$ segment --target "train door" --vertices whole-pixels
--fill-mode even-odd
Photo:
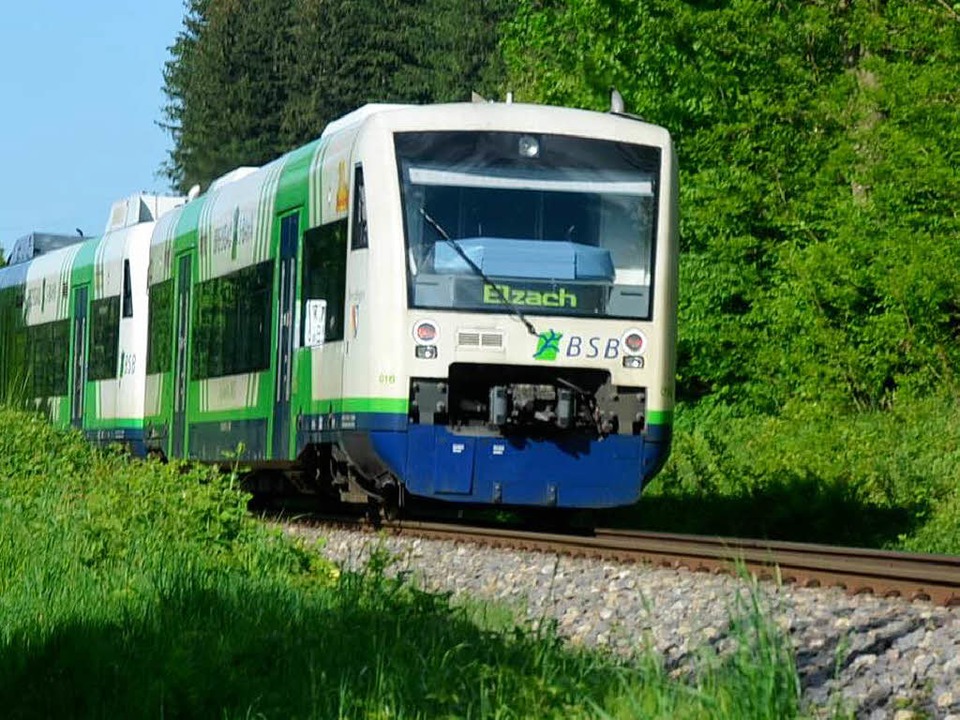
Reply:
[[[72,372],[71,423],[74,428],[82,428],[84,405],[84,396],[87,378],[87,339],[88,317],[88,286],[83,286],[75,289],[73,295],[73,344],[74,350]]]
[[[173,457],[183,457],[186,440],[186,418],[187,410],[189,326],[191,305],[192,256],[187,254],[180,256],[177,263],[176,298],[176,347],[174,373],[174,408],[171,453]]]
[[[273,426],[272,455],[273,459],[287,459],[290,452],[290,418],[293,344],[294,340],[294,325],[297,246],[299,242],[299,225],[300,209],[279,218],[280,241],[278,306],[277,310],[278,326],[275,397]]]
[[[342,413],[342,384],[344,369],[344,309],[347,242],[347,219],[343,218],[305,231],[302,238],[301,323],[301,360],[304,364],[314,406],[321,417],[323,429],[336,431],[339,427],[338,415]]]

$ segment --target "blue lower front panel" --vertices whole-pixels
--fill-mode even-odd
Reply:
[[[601,440],[574,438],[533,440],[525,438],[481,437],[455,434],[443,426],[411,425],[406,432],[371,431],[370,438],[376,452],[412,495],[463,503],[595,508],[631,504],[637,501],[645,481],[659,470],[670,450],[670,426],[648,426],[646,436],[613,435]]]

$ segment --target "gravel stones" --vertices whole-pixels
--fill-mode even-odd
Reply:
[[[661,653],[668,669],[681,669],[698,649],[708,644],[722,651],[726,645],[731,611],[747,585],[729,576],[483,547],[466,543],[387,536],[381,538],[362,531],[292,526],[290,532],[326,537],[324,555],[349,567],[358,567],[377,545],[395,556],[394,572],[409,572],[421,588],[505,603],[534,627],[545,620],[555,622],[559,632],[574,643],[628,653],[651,646]],[[960,611],[868,595],[848,596],[838,589],[812,589],[761,583],[761,596],[771,618],[790,636],[795,652],[805,701],[812,708],[845,707],[856,710],[856,717],[872,720],[915,717],[960,720]]]

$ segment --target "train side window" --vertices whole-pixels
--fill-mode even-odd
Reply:
[[[369,244],[367,222],[367,208],[365,198],[365,192],[362,165],[357,165],[355,169],[353,225],[352,229],[351,250],[366,249]]]
[[[90,308],[90,355],[88,380],[92,381],[116,378],[118,374],[118,356],[119,328],[121,297],[119,295],[92,301]]]
[[[314,346],[331,341],[342,340],[344,336],[344,301],[346,281],[346,248],[347,220],[342,220],[308,230],[303,234],[302,300],[301,316],[304,320],[301,346]],[[311,311],[315,316],[321,306],[320,300],[325,301],[323,332],[310,326]]]
[[[27,356],[25,348],[27,329],[23,321],[22,304],[22,293],[18,287],[0,288],[0,392],[5,388],[13,387],[18,377],[27,377],[24,365]]]
[[[148,291],[149,299],[148,336],[146,373],[150,374],[166,372],[171,369],[172,350],[173,310],[173,279],[168,279],[150,286]]]
[[[27,393],[29,398],[41,398],[67,395],[67,354],[62,350],[69,345],[69,320],[62,320],[27,327],[26,338],[27,350],[25,357],[28,364],[25,375],[27,379]]]
[[[123,266],[123,283],[122,306],[122,317],[125,318],[133,317],[133,306],[130,266],[129,259],[124,259]]]
[[[191,367],[191,377],[196,380],[266,370],[270,365],[273,271],[273,262],[266,261],[196,285],[192,330],[193,345]]]

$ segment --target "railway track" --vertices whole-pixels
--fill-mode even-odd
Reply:
[[[850,594],[870,593],[884,597],[899,597],[913,601],[927,601],[946,606],[960,606],[960,557],[916,554],[776,541],[764,541],[623,530],[597,529],[588,535],[562,534],[487,527],[477,527],[418,521],[383,522],[379,529],[392,533],[523,550],[557,553],[578,557],[593,557],[710,572],[738,572],[741,567],[762,579],[771,579],[806,587],[840,587]]]

